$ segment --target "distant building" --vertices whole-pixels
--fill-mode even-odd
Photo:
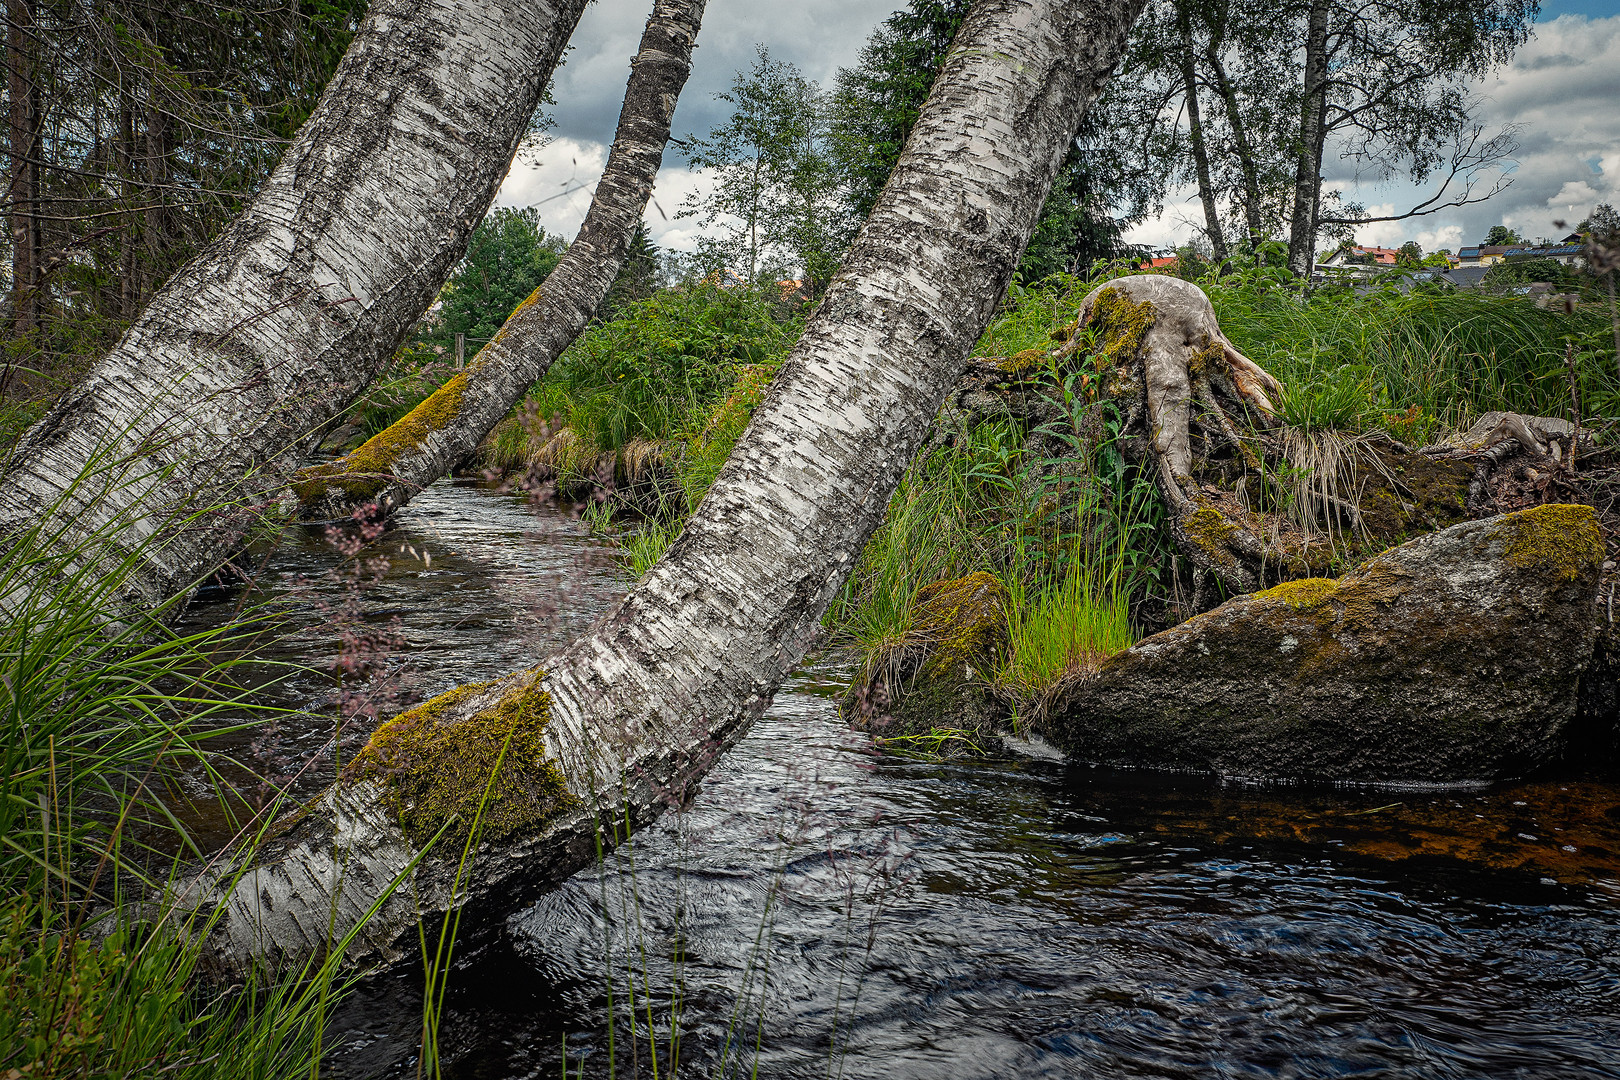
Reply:
[[[805,302],[811,299],[812,289],[809,281],[805,279],[789,279],[776,282],[781,301],[785,303]]]
[[[1339,267],[1360,265],[1389,266],[1396,265],[1399,253],[1398,249],[1356,246],[1340,247],[1318,265],[1326,267]]]
[[[1462,266],[1491,266],[1511,258],[1550,258],[1568,266],[1581,258],[1582,246],[1577,235],[1576,242],[1565,241],[1557,243],[1543,240],[1533,244],[1524,243],[1511,245],[1479,245],[1460,248],[1457,258]]]
[[[1162,270],[1169,270],[1174,268],[1178,261],[1176,256],[1168,256],[1164,257],[1154,257],[1140,264],[1140,269],[1145,271]]]

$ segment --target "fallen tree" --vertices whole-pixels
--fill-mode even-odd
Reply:
[[[339,460],[305,469],[293,484],[303,519],[314,520],[347,518],[359,507],[375,503],[383,514],[392,513],[473,451],[586,326],[612,286],[649,198],[668,138],[672,116],[690,69],[691,55],[703,14],[705,0],[657,0],[633,64],[612,149],[578,235],[541,287],[517,308],[470,364],[403,418]]]
[[[212,950],[224,970],[240,970],[258,961],[297,964],[352,932],[351,961],[376,962],[401,956],[421,919],[461,907],[483,922],[501,916],[595,859],[599,839],[609,843],[687,795],[717,755],[739,738],[814,640],[821,615],[852,567],[1013,273],[1079,118],[1119,58],[1141,0],[985,0],[969,16],[882,196],[813,319],[707,496],[660,563],[584,637],[530,670],[442,695],[382,725],[348,771],[238,877],[218,869],[197,879],[182,899],[211,908],[224,899]],[[483,831],[470,877],[462,879],[441,831],[466,830],[476,820]],[[390,881],[409,882],[367,919]]]
[[[433,298],[490,204],[553,69],[587,0],[376,0],[316,109],[250,206],[209,248],[170,278],[114,350],[18,441],[0,478],[0,546],[57,555],[61,574],[123,575],[126,604],[151,607],[185,591],[225,559],[285,485],[312,435],[356,398]]]

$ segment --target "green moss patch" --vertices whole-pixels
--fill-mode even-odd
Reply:
[[[1046,362],[1047,354],[1037,349],[1027,349],[1010,356],[996,360],[996,368],[1009,375],[1020,376],[1032,373],[1040,369]]]
[[[988,670],[1007,647],[1006,593],[999,580],[987,571],[979,571],[962,578],[934,583],[919,591],[915,599],[916,611],[915,622],[916,632],[934,639],[936,643],[921,673],[924,681],[947,677],[964,678],[967,669]]]
[[[492,705],[462,719],[454,719],[460,704],[488,690],[491,683],[472,684],[452,690],[397,716],[380,727],[346,770],[350,779],[374,779],[385,785],[405,833],[416,843],[424,844],[450,822],[449,835],[465,838],[483,803],[481,823],[485,840],[533,831],[574,801],[556,764],[546,756],[544,734],[550,722],[550,697],[539,685],[544,674],[533,671],[525,682],[506,692]]]
[[[1500,526],[1507,538],[1506,561],[1514,568],[1548,573],[1556,580],[1573,581],[1602,563],[1605,551],[1594,510],[1589,506],[1569,504],[1548,504],[1505,515]]]
[[[1320,606],[1333,592],[1338,584],[1334,579],[1320,578],[1307,578],[1281,584],[1256,594],[1256,598],[1278,600],[1296,610],[1310,610]]]
[[[1133,363],[1141,358],[1147,333],[1155,323],[1156,311],[1151,302],[1133,302],[1119,288],[1105,288],[1092,301],[1089,323],[1097,329],[1099,347],[1097,351],[1099,366],[1106,359],[1116,364]]]
[[[301,506],[314,505],[335,487],[353,501],[368,499],[382,491],[400,458],[421,446],[429,435],[448,426],[459,415],[468,375],[465,370],[454,376],[404,417],[342,459],[303,470],[292,486]]]

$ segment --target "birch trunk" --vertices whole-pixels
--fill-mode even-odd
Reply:
[[[1188,115],[1190,145],[1194,156],[1195,172],[1213,259],[1222,263],[1228,258],[1228,254],[1211,175],[1210,165],[1201,117],[1199,90],[1190,20],[1183,9],[1178,16],[1181,39],[1180,65],[1185,91],[1185,99]]]
[[[67,573],[101,574],[123,563],[123,602],[155,604],[185,590],[233,551],[269,493],[281,490],[304,442],[368,383],[433,297],[487,209],[586,0],[376,0],[315,111],[247,211],[157,294],[120,343],[19,442],[0,477],[0,544],[15,551],[21,540],[69,555]]]
[[[1329,0],[1311,0],[1308,16],[1300,137],[1290,230],[1289,265],[1295,274],[1308,279],[1314,268],[1321,181],[1321,163],[1324,147],[1326,121],[1328,60],[1327,51]]]
[[[635,226],[641,219],[661,162],[677,100],[686,80],[706,0],[657,0],[635,57],[612,150],[578,235],[541,287],[513,312],[492,341],[482,348],[465,373],[456,375],[405,417],[339,461],[305,470],[294,485],[303,518],[320,520],[347,517],[359,505],[374,503],[390,514],[472,452],[585,327],[608,292],[622,264]]]
[[[845,263],[713,487],[661,562],[584,637],[527,672],[445,694],[383,725],[357,760],[351,778],[335,786],[235,883],[199,878],[192,899],[207,907],[224,898],[213,951],[227,971],[255,962],[297,963],[354,930],[350,962],[394,960],[415,938],[417,921],[460,906],[473,915],[462,928],[504,915],[595,859],[597,833],[612,821],[638,826],[692,790],[714,758],[742,735],[813,641],[823,611],[852,568],[1011,277],[1081,115],[1112,69],[1144,0],[983,0],[968,17],[883,193]],[[433,854],[413,864],[423,836],[481,806],[489,827],[469,878],[456,888],[454,856]],[[486,806],[481,799],[489,776],[473,759],[494,763],[500,746],[512,751]],[[406,882],[369,922],[362,921],[387,881]]]

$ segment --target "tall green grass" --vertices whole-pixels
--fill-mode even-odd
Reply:
[[[901,647],[912,626],[912,600],[921,589],[933,582],[957,578],[994,563],[1005,536],[1007,514],[1015,501],[1023,444],[1009,424],[991,423],[960,430],[952,441],[924,453],[905,474],[848,582],[825,616],[836,637],[870,658]]]
[[[1138,636],[1132,617],[1133,579],[1130,547],[1142,507],[1130,506],[1121,516],[1083,497],[1076,509],[1077,527],[1055,561],[1019,542],[1002,579],[1007,596],[1009,650],[1005,662],[993,678],[999,690],[1012,701],[1023,718],[1039,721],[1065,689],[1097,669],[1104,659],[1133,645]]]
[[[1406,293],[1380,289],[1365,296],[1327,292],[1304,298],[1291,290],[1258,288],[1240,278],[1204,283],[1223,329],[1236,346],[1282,381],[1282,418],[1299,427],[1330,427],[1353,432],[1381,429],[1411,443],[1424,443],[1445,430],[1465,427],[1485,411],[1499,410],[1564,417],[1570,408],[1565,350],[1573,350],[1585,409],[1591,415],[1620,416],[1620,395],[1606,311],[1585,304],[1573,313],[1539,309],[1526,299],[1420,287]]]
[[[9,539],[0,578],[5,618],[0,632],[0,1076],[165,1077],[290,1077],[318,1072],[326,1014],[345,987],[337,973],[344,942],[306,970],[278,979],[256,976],[228,989],[204,976],[203,934],[220,912],[171,908],[162,901],[170,885],[192,873],[222,834],[236,838],[227,850],[234,861],[249,856],[276,806],[255,814],[255,801],[232,781],[254,779],[214,749],[220,739],[284,711],[256,704],[235,676],[244,664],[263,666],[252,653],[270,626],[265,612],[248,612],[223,628],[179,633],[165,620],[179,599],[131,612],[121,589],[141,553],[110,566],[99,536],[76,537],[38,527]],[[63,498],[91,498],[88,476]]]

